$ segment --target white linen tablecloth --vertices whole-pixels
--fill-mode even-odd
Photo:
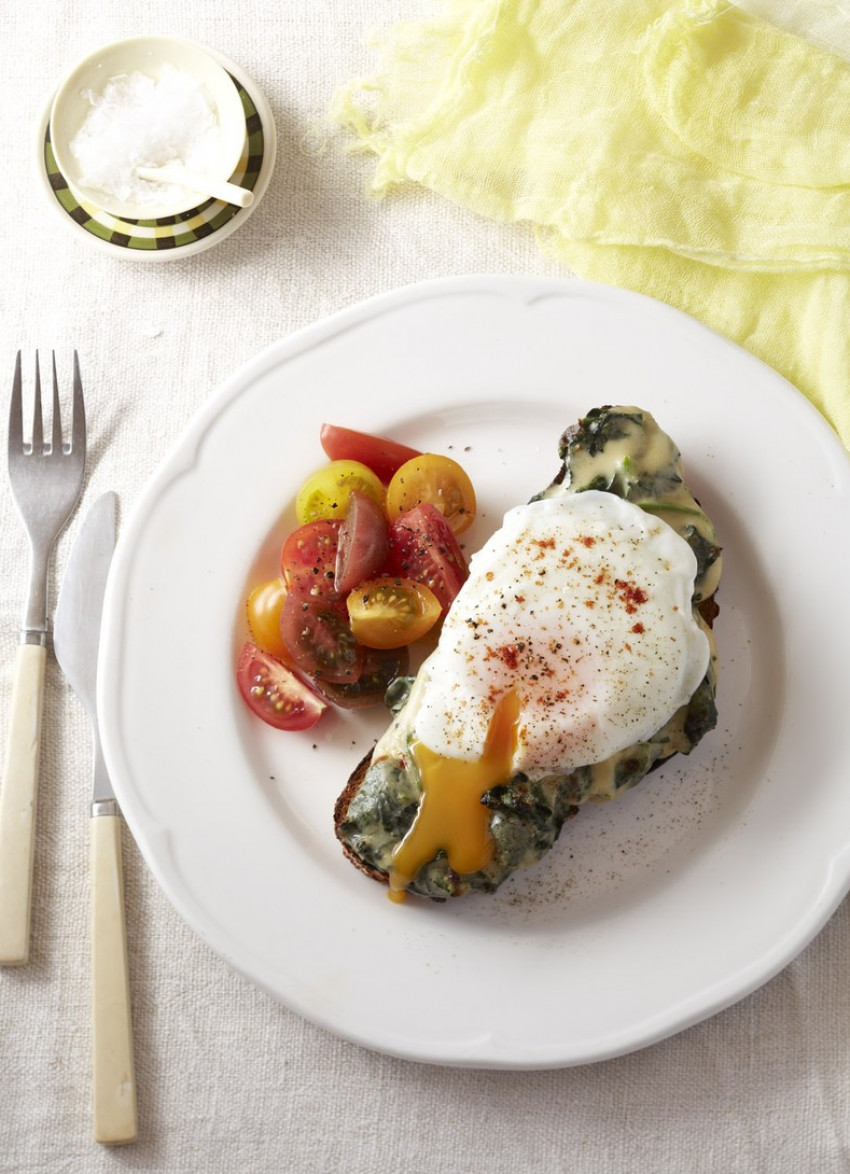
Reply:
[[[86,504],[107,488],[117,490],[125,517],[166,450],[219,384],[262,348],[319,318],[369,296],[421,279],[468,273],[556,274],[527,231],[485,222],[427,194],[407,194],[378,205],[364,195],[370,164],[349,154],[323,124],[334,87],[374,63],[364,40],[373,27],[424,11],[418,0],[286,0],[278,4],[172,0],[7,0],[0,14],[1,61],[0,381],[10,379],[16,350],[55,349],[66,371],[72,347],[80,351],[90,425]],[[102,1149],[91,1139],[88,896],[89,730],[81,708],[51,659],[47,675],[31,965],[0,971],[0,1173],[109,1171],[394,1174],[514,1174],[518,1171],[822,1174],[850,1170],[850,913],[845,902],[816,940],[780,975],[736,1006],[665,1042],[622,1058],[584,1067],[521,1073],[441,1068],[389,1058],[332,1037],[266,996],[213,955],[173,910],[126,834],[126,891],[141,1139],[120,1152]],[[279,156],[268,194],[243,228],[204,255],[159,265],[130,264],[87,247],[54,216],[34,174],[37,121],[57,80],[75,60],[110,40],[145,33],[176,34],[204,42],[233,58],[267,95],[278,126]],[[0,710],[4,731],[24,585],[25,537],[3,475],[0,480]],[[79,512],[59,541],[51,582],[55,590],[83,512]]]

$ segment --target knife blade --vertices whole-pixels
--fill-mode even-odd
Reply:
[[[102,752],[97,713],[97,666],[104,596],[115,542],[116,493],[108,492],[97,499],[88,512],[70,554],[57,601],[54,624],[54,653],[63,672],[86,711],[92,727],[94,768],[90,814],[90,848],[93,1082],[92,1091],[93,1128],[96,1141],[112,1146],[136,1141],[138,1132],[123,883],[120,813]]]

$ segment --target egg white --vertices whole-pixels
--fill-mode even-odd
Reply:
[[[667,523],[611,493],[590,491],[542,499],[509,511],[501,528],[471,559],[469,576],[446,618],[436,650],[429,659],[414,729],[416,738],[440,755],[472,762],[481,757],[495,706],[505,693],[515,689],[521,702],[513,770],[536,778],[597,763],[635,743],[648,739],[691,697],[707,671],[710,653],[708,638],[693,614],[692,599],[698,563],[689,545]]]

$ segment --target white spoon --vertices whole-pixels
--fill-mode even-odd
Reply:
[[[244,208],[250,206],[254,199],[253,192],[230,182],[216,179],[188,169],[177,163],[169,163],[157,168],[137,167],[134,173],[142,179],[156,182],[175,183],[203,194]]]

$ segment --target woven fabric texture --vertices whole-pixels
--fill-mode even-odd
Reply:
[[[55,348],[61,375],[69,372],[72,347],[80,352],[90,423],[87,501],[106,488],[118,491],[122,516],[133,506],[162,457],[217,386],[262,348],[319,318],[385,290],[422,279],[469,273],[568,275],[570,259],[542,255],[530,221],[500,222],[417,185],[382,202],[368,197],[375,161],[345,151],[346,137],[329,127],[326,111],[341,84],[374,68],[370,32],[425,16],[423,0],[288,0],[285,4],[102,0],[9,0],[0,15],[3,52],[0,192],[6,215],[0,224],[0,360],[10,384],[15,352]],[[518,1171],[623,1174],[841,1174],[850,1168],[850,917],[846,904],[790,967],[743,1002],[669,1040],[626,1057],[586,1067],[526,1073],[439,1068],[390,1058],[334,1038],[270,999],[211,952],[174,912],[129,835],[125,835],[126,893],[140,1116],[140,1141],[119,1152],[100,1149],[91,1138],[87,806],[91,761],[89,731],[82,711],[51,659],[47,677],[31,964],[0,971],[0,1174],[282,1174],[514,1174]],[[268,98],[278,127],[279,159],[268,192],[245,226],[207,253],[159,264],[134,264],[91,248],[65,225],[36,174],[45,107],[58,80],[74,61],[110,40],[145,33],[174,33],[207,43],[236,60]],[[8,714],[14,650],[23,597],[25,540],[4,476],[0,484],[0,715]],[[58,543],[51,581],[54,594],[80,522],[78,514]],[[599,0],[598,10],[638,9],[630,0]]]

